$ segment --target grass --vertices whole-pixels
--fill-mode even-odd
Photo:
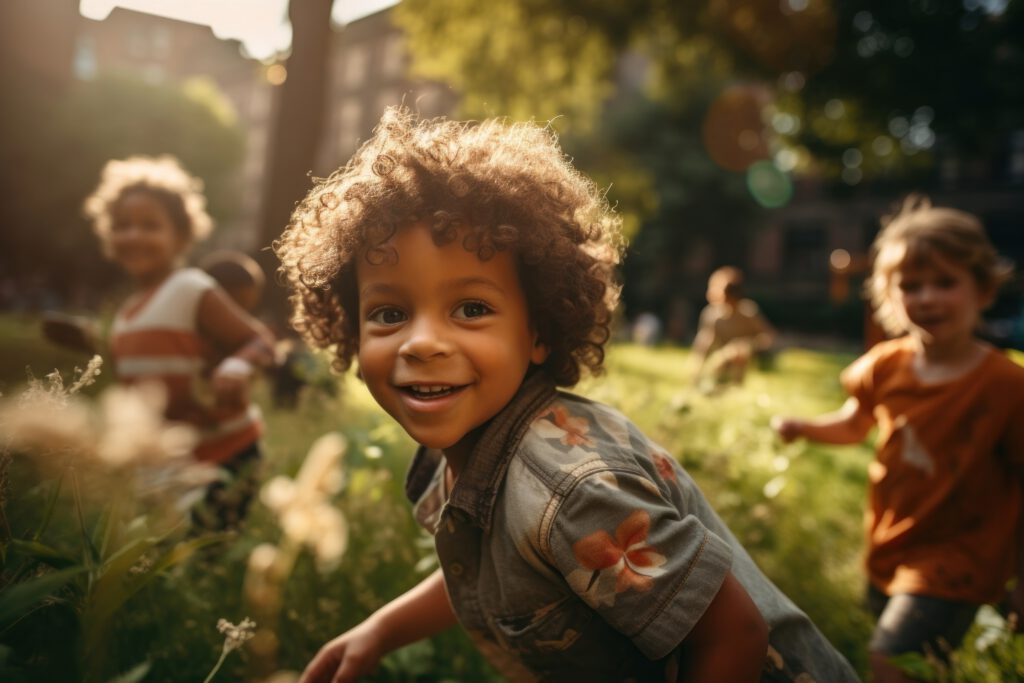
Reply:
[[[752,371],[744,387],[706,397],[687,384],[687,350],[616,345],[609,350],[606,376],[584,382],[577,391],[618,407],[686,466],[731,528],[769,577],[802,608],[863,675],[866,669],[865,645],[872,623],[860,607],[864,579],[860,562],[867,465],[873,454],[868,446],[828,448],[803,444],[781,445],[767,425],[775,413],[811,415],[838,407],[844,398],[837,377],[852,355],[789,349],[780,353],[773,371]],[[342,431],[351,443],[345,462],[347,484],[336,502],[349,520],[352,541],[340,566],[328,574],[318,573],[311,558],[302,555],[288,578],[277,631],[280,667],[299,671],[324,641],[354,624],[423,577],[433,566],[429,537],[416,528],[403,493],[404,475],[414,444],[373,402],[360,382],[348,376],[337,395],[314,392],[303,395],[297,410],[270,409],[264,387],[257,395],[266,412],[265,476],[295,475],[311,442],[328,431]],[[270,511],[256,503],[243,530],[226,543],[206,549],[140,590],[119,612],[107,654],[106,680],[146,660],[152,665],[146,680],[201,681],[221,653],[221,639],[215,624],[222,617],[237,623],[247,614],[241,589],[248,555],[260,542],[276,542],[281,533]],[[31,672],[56,672],[48,680],[77,680],[75,667],[53,668],[53,661],[74,660],[79,636],[74,616],[58,599],[8,632],[0,632],[0,678],[6,658]],[[479,681],[498,680],[462,633],[457,630],[389,656],[372,681]],[[25,365],[41,376],[54,367],[66,370],[85,361],[42,343],[29,320],[0,316],[0,379],[10,393],[23,378]],[[46,486],[29,464],[14,462],[8,507],[16,535],[30,532],[43,510]],[[216,681],[247,679],[247,651],[228,657]],[[49,542],[56,545],[71,543],[73,524],[54,525]],[[18,658],[28,647],[34,659]]]

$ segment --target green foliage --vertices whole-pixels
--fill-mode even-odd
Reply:
[[[607,78],[615,57],[604,35],[591,30],[585,18],[546,10],[542,3],[501,0],[481,3],[470,0],[406,0],[395,8],[394,19],[405,32],[416,57],[413,64],[414,74],[444,80],[461,92],[460,115],[464,117],[507,116],[517,120],[547,121],[563,116],[567,117],[552,123],[560,129],[589,128],[602,101],[611,92]]]
[[[1008,623],[993,608],[985,606],[981,609],[975,623],[965,638],[965,647],[949,654],[948,661],[944,661],[929,653],[925,655],[914,653],[894,657],[892,661],[902,670],[919,680],[934,683],[1007,683],[1024,681],[1024,634],[1015,632]]]

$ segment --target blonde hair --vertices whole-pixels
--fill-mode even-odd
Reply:
[[[83,208],[104,248],[108,253],[113,210],[117,203],[128,193],[139,191],[148,193],[157,198],[167,211],[176,228],[190,242],[198,241],[206,238],[213,229],[213,221],[207,212],[202,180],[189,174],[175,157],[168,155],[153,157],[139,155],[107,162],[102,170],[99,185],[85,200]]]
[[[1001,259],[989,240],[979,219],[971,214],[952,208],[933,207],[930,200],[925,196],[913,194],[905,198],[896,212],[882,219],[883,228],[872,245],[873,268],[865,287],[875,311],[874,317],[888,334],[898,334],[905,331],[905,323],[892,297],[891,289],[893,274],[905,264],[922,265],[931,263],[937,255],[967,269],[972,275],[981,291],[993,293],[1010,278],[1012,268],[1005,260]]]
[[[620,221],[596,186],[572,167],[550,129],[527,123],[507,124],[496,119],[475,123],[443,120],[416,120],[406,108],[387,108],[373,135],[343,168],[316,184],[296,209],[275,250],[282,263],[279,270],[291,288],[292,324],[312,346],[334,349],[336,369],[347,370],[358,348],[359,314],[355,274],[357,258],[378,264],[396,257],[387,243],[399,230],[418,222],[428,225],[438,246],[461,238],[461,245],[484,261],[503,249],[514,252],[533,327],[551,352],[542,367],[559,385],[574,385],[581,377],[581,366],[599,374],[618,293],[613,271],[621,256]]]
[[[724,266],[715,270],[709,277],[707,288],[709,296],[720,296],[726,299],[739,297],[741,293],[744,277],[743,273],[739,268],[732,266]]]

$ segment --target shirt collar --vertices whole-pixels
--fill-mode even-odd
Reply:
[[[553,400],[556,394],[555,384],[543,371],[533,371],[527,375],[515,396],[490,422],[472,452],[449,497],[448,504],[465,512],[474,524],[484,530],[489,530],[495,501],[509,463],[517,446],[537,414]],[[436,476],[442,457],[442,452],[420,446],[417,450],[406,479],[406,495],[414,502],[418,501],[434,481],[444,482]]]

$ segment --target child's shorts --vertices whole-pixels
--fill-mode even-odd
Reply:
[[[979,604],[911,594],[897,594],[890,597],[873,586],[869,586],[867,597],[868,607],[878,620],[869,644],[870,651],[890,655],[912,652],[931,653],[943,660],[947,659],[949,653],[958,647],[974,620]]]

